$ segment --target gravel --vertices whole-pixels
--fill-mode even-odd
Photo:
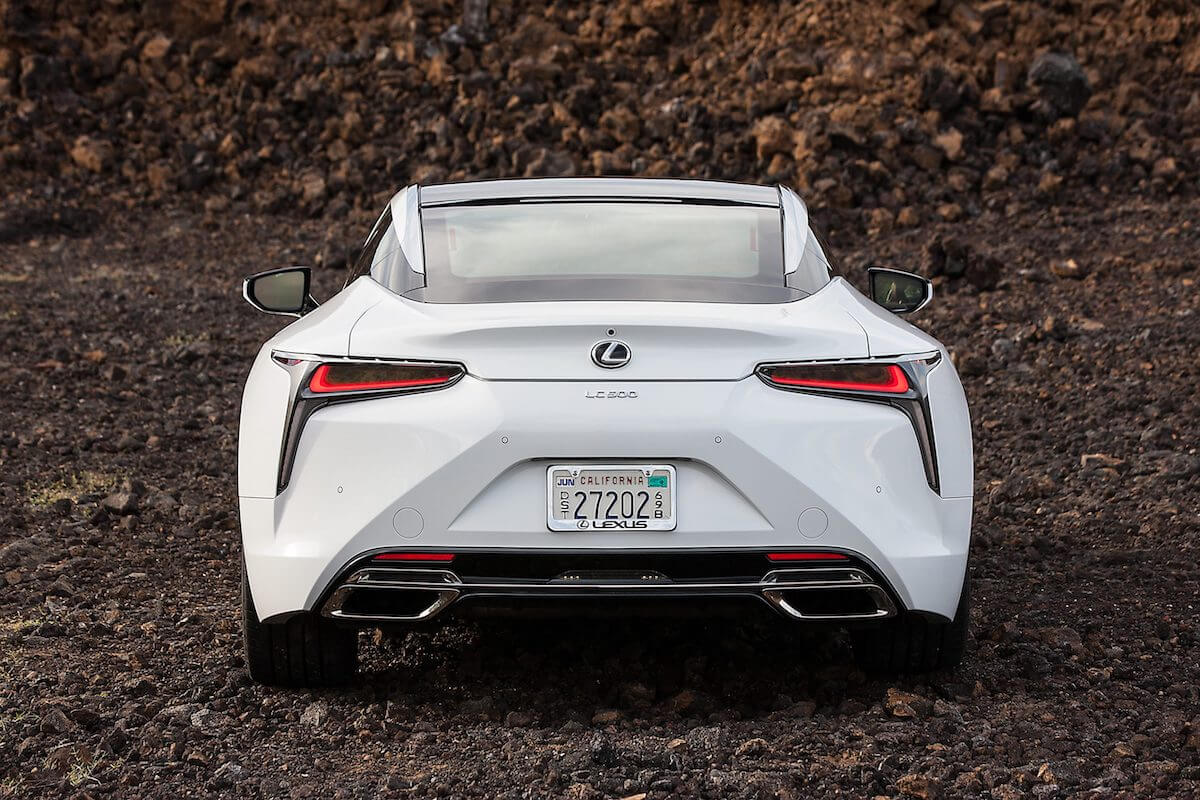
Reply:
[[[278,324],[239,301],[236,279],[262,266],[308,260],[325,245],[324,223],[240,216],[213,228],[193,212],[118,213],[89,238],[50,236],[0,248],[4,293],[0,333],[11,346],[2,373],[9,402],[0,406],[0,566],[0,783],[11,796],[218,794],[257,796],[669,797],[856,796],[1183,796],[1200,791],[1196,550],[1200,533],[1200,470],[1194,434],[1198,303],[1192,257],[1200,232],[1184,223],[1167,233],[1163,222],[1197,215],[1200,206],[1129,201],[1103,209],[1063,208],[953,228],[979,254],[1005,265],[992,291],[944,274],[922,324],[949,344],[966,377],[977,446],[974,637],[964,666],[954,674],[902,681],[874,680],[852,668],[845,639],[838,633],[776,625],[613,623],[479,626],[459,623],[397,639],[363,635],[364,671],[358,684],[341,692],[280,692],[249,684],[239,645],[235,461],[238,396],[251,354]],[[951,234],[937,227],[833,244],[855,281],[873,261],[928,269],[924,239]],[[1048,254],[1063,252],[1097,267],[1082,278],[1046,278]],[[340,270],[319,269],[316,293],[325,298],[340,284]],[[131,430],[145,435],[143,449],[114,447]],[[102,379],[105,364],[126,366],[121,382]]]

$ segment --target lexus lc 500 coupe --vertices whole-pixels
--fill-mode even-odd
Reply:
[[[261,311],[299,317],[262,346],[246,382],[240,422],[238,482],[244,561],[244,638],[250,675],[260,682],[297,687],[347,682],[357,669],[356,628],[418,625],[453,616],[721,613],[777,615],[796,624],[834,623],[847,627],[856,659],[865,669],[900,672],[942,669],[959,662],[967,635],[973,470],[971,435],[965,394],[944,346],[898,317],[926,305],[933,287],[917,274],[871,267],[868,299],[841,276],[797,195],[785,187],[684,180],[582,178],[489,181],[406,187],[390,198],[337,295],[318,306],[310,294],[310,270],[298,266],[247,277],[243,297]]]

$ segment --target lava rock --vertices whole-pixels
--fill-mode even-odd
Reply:
[[[1081,279],[1087,275],[1089,271],[1086,266],[1080,263],[1075,258],[1068,258],[1059,260],[1052,261],[1050,265],[1050,271],[1056,276],[1062,278],[1077,279]]]
[[[57,59],[41,55],[34,54],[22,57],[20,64],[20,74],[19,81],[22,93],[27,98],[33,98],[37,96],[66,88],[66,72],[61,62]]]
[[[902,718],[914,718],[927,715],[931,710],[933,705],[931,701],[919,695],[894,688],[888,688],[884,703],[885,707],[892,716]]]
[[[326,703],[318,701],[310,704],[306,707],[300,716],[300,723],[306,725],[313,727],[321,727],[328,718],[329,713],[329,709]]]
[[[45,562],[48,555],[46,551],[28,539],[19,539],[0,547],[0,569],[10,569],[22,566],[34,566]]]
[[[108,143],[93,139],[87,136],[80,136],[74,143],[70,151],[70,157],[75,164],[94,173],[100,174],[109,168],[114,154],[112,148]]]
[[[1077,116],[1092,95],[1092,89],[1085,73],[1072,55],[1064,53],[1048,52],[1037,57],[1030,66],[1027,78],[1030,84],[1035,88],[1054,118],[1061,116]]]
[[[139,513],[139,496],[129,491],[122,491],[107,496],[101,502],[101,508],[112,513],[123,516]]]

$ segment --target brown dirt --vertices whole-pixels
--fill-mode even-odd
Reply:
[[[594,11],[493,3],[487,43],[442,36],[458,13],[441,3],[293,4],[290,19],[242,2],[32,4],[0,1],[0,161],[6,188],[0,208],[0,773],[0,796],[493,797],[1185,797],[1200,794],[1200,530],[1198,222],[1199,19],[1190,3],[955,3],[613,4]],[[365,673],[350,690],[284,693],[249,684],[239,647],[235,462],[238,395],[253,352],[278,325],[240,303],[236,280],[262,267],[315,262],[320,298],[340,286],[342,263],[383,196],[409,179],[570,172],[652,172],[802,184],[854,280],[874,261],[934,274],[939,296],[918,321],[952,349],[972,404],[977,456],[974,635],[965,665],[952,675],[878,682],[851,668],[843,635],[778,626],[606,624],[446,628],[393,640],[364,639]],[[1025,78],[1037,55],[1071,51],[1092,88],[1084,106]]]

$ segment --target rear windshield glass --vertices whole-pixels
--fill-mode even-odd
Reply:
[[[787,285],[783,269],[781,215],[778,208],[738,205],[709,205],[655,202],[529,202],[492,205],[429,207],[422,209],[426,286],[408,292],[410,297],[428,302],[502,302],[548,300],[666,300],[720,302],[787,302],[807,293]]]

